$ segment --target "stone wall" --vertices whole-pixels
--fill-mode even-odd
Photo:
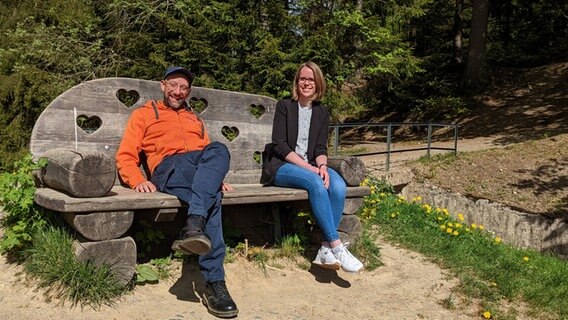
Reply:
[[[446,208],[455,218],[458,213],[462,213],[467,223],[482,224],[488,230],[501,237],[503,241],[522,248],[531,248],[541,251],[547,251],[552,252],[568,260],[568,222],[563,219],[552,219],[540,215],[521,212],[513,210],[499,203],[491,203],[487,200],[483,199],[475,201],[455,193],[450,193],[436,187],[412,182],[403,188],[401,192],[406,199],[421,195],[423,202],[435,207]]]

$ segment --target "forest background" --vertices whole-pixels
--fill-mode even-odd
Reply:
[[[379,118],[383,121],[453,121],[476,108],[475,94],[491,85],[494,72],[502,68],[524,68],[568,60],[568,2],[560,0],[453,0],[358,0],[354,1],[330,0],[233,0],[221,1],[199,0],[5,0],[0,3],[0,172],[10,170],[14,161],[27,153],[30,134],[37,117],[54,98],[71,87],[84,81],[105,77],[129,77],[158,80],[168,65],[184,65],[198,74],[194,85],[212,88],[247,92],[281,98],[288,96],[294,73],[301,62],[313,60],[322,67],[328,81],[328,93],[324,102],[330,107],[334,121],[372,121]]]

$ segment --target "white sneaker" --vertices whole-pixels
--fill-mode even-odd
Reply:
[[[363,265],[361,261],[360,261],[350,253],[348,249],[347,250],[348,242],[342,245],[331,249],[331,251],[337,260],[341,263],[341,267],[344,271],[348,272],[352,272],[354,273],[359,271],[363,269]]]
[[[335,270],[339,270],[341,266],[341,265],[340,261],[336,259],[330,248],[323,246],[322,245],[318,251],[317,255],[313,262],[315,264],[323,268]]]

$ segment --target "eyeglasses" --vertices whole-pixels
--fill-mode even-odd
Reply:
[[[315,79],[311,78],[306,78],[303,77],[299,78],[298,84],[299,83],[306,83],[313,84],[315,83]]]
[[[180,92],[185,93],[189,92],[190,88],[189,86],[184,85],[180,85],[177,83],[166,80],[164,80],[164,82],[168,88],[175,91],[175,90],[179,88]]]

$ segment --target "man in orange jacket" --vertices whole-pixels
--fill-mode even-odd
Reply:
[[[226,287],[223,263],[226,250],[222,230],[222,216],[221,205],[222,191],[230,191],[232,186],[222,183],[229,169],[230,155],[226,146],[218,142],[210,142],[204,123],[186,102],[195,75],[183,67],[170,67],[166,71],[160,85],[164,95],[163,100],[151,101],[133,111],[127,123],[122,141],[116,155],[117,167],[122,181],[138,192],[153,192],[157,190],[174,195],[189,205],[186,223],[183,229],[183,239],[175,242],[172,249],[186,253],[194,253],[199,255],[199,266],[208,290],[206,301],[209,312],[218,317],[233,317],[238,314],[238,310]],[[140,170],[140,152],[145,154],[151,177],[148,181]]]

